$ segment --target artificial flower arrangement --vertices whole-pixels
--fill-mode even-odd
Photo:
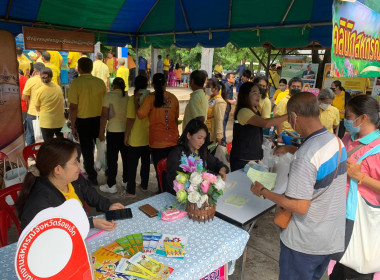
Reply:
[[[186,203],[187,209],[190,218],[193,218],[191,214],[191,210],[189,207],[193,209],[197,208],[200,210],[206,210],[211,209],[212,215],[212,219],[215,213],[215,208],[218,198],[222,195],[225,188],[225,183],[220,176],[216,176],[213,174],[206,172],[203,167],[203,163],[202,159],[182,154],[180,162],[181,162],[180,166],[184,172],[177,171],[176,179],[173,182],[174,190],[176,191],[177,203]],[[204,221],[209,219],[203,211],[203,219],[200,212],[201,217],[196,218],[196,220]]]

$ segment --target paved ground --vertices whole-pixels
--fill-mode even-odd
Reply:
[[[257,219],[256,227],[251,231],[250,238],[248,242],[248,251],[246,264],[245,268],[244,279],[249,280],[273,280],[278,279],[279,269],[278,262],[280,251],[279,229],[273,224],[273,213],[269,212]],[[117,194],[101,194],[107,197],[113,202],[119,201],[125,205],[128,205],[153,195],[158,191],[158,187],[156,179],[153,165],[151,165],[148,192],[142,192],[138,187],[136,191],[137,195],[136,199],[122,199],[118,198]],[[167,90],[175,94],[179,100],[187,101],[191,92],[189,89],[179,88],[168,88]],[[232,141],[232,114],[227,127],[227,142]],[[9,234],[9,243],[17,242],[17,234],[14,228],[11,228]],[[117,187],[121,190],[120,184],[122,179],[122,166],[119,158],[119,167],[117,179]],[[106,179],[102,170],[98,177],[99,184],[106,184]],[[238,279],[239,271],[235,269],[235,273],[229,278],[233,280]],[[96,209],[91,209],[91,215],[97,214]],[[138,175],[136,180],[137,185],[141,182]],[[329,278],[325,275],[322,279],[326,280]],[[240,257],[238,264],[241,260]]]

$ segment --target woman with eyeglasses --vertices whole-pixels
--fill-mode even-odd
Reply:
[[[342,139],[345,133],[344,121],[345,115],[345,109],[346,105],[350,98],[351,97],[349,93],[346,93],[340,81],[336,80],[336,81],[332,82],[331,87],[330,89],[334,92],[335,96],[335,97],[332,104],[334,107],[338,108],[340,115],[340,123],[338,129],[338,137]]]
[[[233,137],[230,159],[231,171],[234,171],[243,168],[250,161],[257,161],[263,159],[263,151],[262,147],[263,139],[263,128],[279,125],[287,119],[287,114],[278,117],[270,118],[263,118],[259,110],[261,95],[259,85],[251,82],[245,82],[240,88],[234,116]]]

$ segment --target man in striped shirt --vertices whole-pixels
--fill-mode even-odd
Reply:
[[[288,227],[281,232],[280,274],[279,279],[305,280],[320,279],[325,272],[332,254],[344,251],[346,188],[346,163],[347,155],[343,144],[338,138],[323,127],[319,118],[319,107],[316,97],[311,93],[302,92],[291,97],[287,105],[287,110],[289,117],[289,122],[295,131],[303,136],[305,140],[298,150],[292,146],[285,146],[277,152],[287,152],[293,150],[295,158],[291,165],[286,194],[277,194],[268,190],[258,182],[252,185],[251,190],[254,194],[271,200],[281,207],[292,212],[292,216]],[[341,154],[339,148],[341,144]],[[339,153],[340,161],[338,165]]]

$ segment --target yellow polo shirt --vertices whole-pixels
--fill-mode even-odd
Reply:
[[[223,66],[221,65],[217,65],[219,64],[215,65],[214,70],[215,74],[222,74],[223,70]]]
[[[338,111],[346,110],[345,109],[345,91],[341,91],[340,95],[335,95],[335,97],[333,101],[332,105],[338,109]],[[340,119],[344,119],[345,115],[345,114],[340,113]]]
[[[60,70],[55,65],[50,62],[49,63],[45,63],[45,67],[49,68],[51,69],[53,73],[52,82],[56,84],[58,84],[58,79],[60,75]]]
[[[135,147],[148,146],[149,144],[149,118],[147,117],[143,119],[139,119],[137,116],[135,108],[134,100],[134,96],[130,97],[132,98],[129,98],[127,110],[127,115],[126,117],[130,119],[135,119],[132,129],[129,136],[128,142],[130,146]]]
[[[44,85],[39,75],[32,77],[26,81],[26,83],[22,94],[30,97],[29,102],[29,106],[28,111],[27,113],[31,115],[36,116],[36,110],[35,106],[36,94],[37,90]]]
[[[287,104],[290,98],[290,95],[287,95],[278,103],[276,111],[275,116],[281,116],[285,114],[287,114]],[[287,130],[291,132],[293,132],[294,131],[288,121],[284,121],[282,124],[282,128],[284,130],[282,131]]]
[[[127,94],[123,97],[121,90],[115,90],[107,93],[104,97],[102,106],[111,110],[111,103],[112,105],[113,117],[108,120],[107,131],[112,132],[125,132],[126,128],[126,122],[127,118],[126,117],[128,100],[129,98]]]
[[[320,119],[323,126],[332,133],[334,133],[333,131],[333,127],[339,125],[340,119],[339,111],[336,107],[332,106],[331,106],[326,110],[324,110],[320,109]]]
[[[67,58],[71,60],[69,64],[68,62],[68,67],[71,68],[76,68],[77,63],[78,61],[81,57],[79,53],[80,52],[69,52],[68,56],[69,57]]]
[[[47,128],[51,129],[64,127],[63,126],[65,122],[64,113],[64,99],[62,89],[57,85],[51,82],[49,84],[45,84],[37,90],[36,94],[36,98],[35,105],[40,107],[39,118],[40,128]]]
[[[275,105],[279,105],[278,104],[283,98],[289,94],[289,90],[286,90],[282,92],[281,90],[277,90],[276,92],[279,91],[276,98],[275,99]]]
[[[237,115],[237,119],[239,123],[239,124],[244,125],[242,126],[246,125],[251,118],[256,115],[251,109],[247,108],[243,108],[241,109],[240,109]]]
[[[83,207],[83,205],[81,201],[76,193],[74,188],[72,184],[70,182],[68,185],[68,189],[69,189],[68,193],[66,193],[60,190],[60,189],[58,190],[62,193],[66,200],[72,199],[76,199]]]
[[[202,89],[198,89],[190,94],[190,99],[185,109],[184,117],[182,125],[182,129],[184,130],[189,121],[195,118],[203,116],[205,119],[205,123],[207,119],[208,105],[208,100],[205,93]]]
[[[129,69],[123,65],[120,65],[116,73],[116,77],[118,77],[123,78],[123,79],[125,83],[125,91],[128,91],[129,89],[129,82],[128,84],[129,78]]]
[[[74,79],[70,87],[68,94],[68,102],[78,105],[78,111],[77,118],[86,118],[97,117],[101,115],[103,100],[106,93],[106,88],[104,82],[100,79],[89,74],[81,74],[78,78]]]
[[[45,64],[42,59],[42,56],[40,56],[36,61],[36,63],[39,62],[43,64]]]
[[[264,99],[260,98],[260,100],[259,111],[262,118],[270,118],[271,110],[271,102],[269,98],[267,97]]]
[[[99,60],[96,60],[93,64],[93,69],[91,74],[94,76],[99,78],[104,81],[104,83],[107,87],[107,78],[109,78],[110,77],[109,70],[106,64]]]
[[[169,64],[169,59],[165,58],[163,62],[163,69],[164,71],[168,71],[169,70],[170,62]]]
[[[18,57],[17,59],[19,63],[19,69],[21,69],[26,77],[29,77],[30,73],[31,66],[31,62],[28,60],[24,60],[26,59],[20,58]]]
[[[57,51],[49,51],[47,52],[51,55],[50,62],[50,63],[54,64],[60,71],[61,66],[60,61],[64,59],[62,58],[61,54]]]

